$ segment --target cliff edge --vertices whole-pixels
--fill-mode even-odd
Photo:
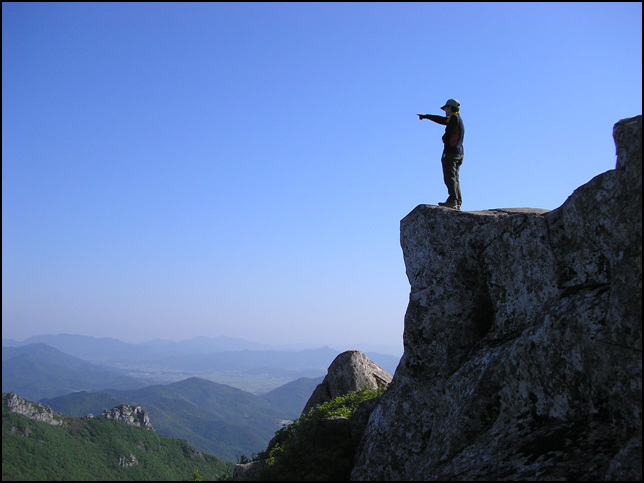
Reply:
[[[355,480],[641,480],[642,241],[642,117],[618,121],[613,132],[618,156],[616,168],[599,175],[573,192],[563,205],[552,211],[533,209],[499,209],[477,212],[460,212],[421,204],[401,221],[401,244],[411,290],[404,331],[404,354],[389,387],[371,416],[351,476]]]

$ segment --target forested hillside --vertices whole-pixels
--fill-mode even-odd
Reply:
[[[2,412],[2,481],[31,480],[103,480],[112,481],[191,480],[195,471],[207,480],[227,479],[232,476],[234,465],[222,461],[211,455],[198,452],[184,440],[164,436],[147,429],[128,425],[118,421],[97,418],[91,419],[64,417],[65,425],[54,426],[13,413],[3,405]]]
[[[172,384],[152,386],[130,391],[106,390],[100,393],[81,392],[41,402],[56,411],[73,416],[80,417],[89,413],[98,414],[103,410],[122,403],[139,405],[148,412],[155,430],[167,436],[186,439],[199,450],[212,454],[225,461],[235,462],[243,455],[250,455],[262,450],[280,427],[283,420],[296,419],[303,407],[307,397],[314,389],[315,380],[308,380],[308,395],[289,396],[290,392],[274,395],[281,401],[288,400],[299,401],[297,413],[285,404],[283,409],[268,402],[262,398],[235,388],[198,378],[192,378]]]

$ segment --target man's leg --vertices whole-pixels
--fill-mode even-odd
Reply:
[[[463,155],[454,158],[454,175],[453,179],[454,183],[454,192],[455,200],[458,205],[462,205],[462,198],[461,194],[459,173],[461,165],[463,160]]]
[[[463,155],[452,155],[443,153],[442,162],[444,181],[448,191],[448,200],[443,204],[449,206],[452,205],[460,205],[462,200],[461,196],[459,178],[459,170],[463,159]]]

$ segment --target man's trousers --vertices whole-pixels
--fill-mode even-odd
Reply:
[[[444,182],[447,188],[449,197],[448,197],[447,202],[454,202],[460,206],[462,204],[462,200],[459,179],[459,173],[460,167],[463,161],[463,155],[459,154],[443,153],[442,158],[442,165],[444,178]]]

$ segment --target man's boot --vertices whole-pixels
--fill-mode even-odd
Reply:
[[[457,210],[460,210],[460,207],[456,201],[448,199],[446,202],[439,202],[438,205],[439,206],[453,209]]]

